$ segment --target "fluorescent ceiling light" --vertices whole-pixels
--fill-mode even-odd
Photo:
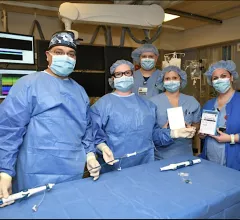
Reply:
[[[171,14],[165,13],[164,22],[166,22],[180,17],[181,16]]]

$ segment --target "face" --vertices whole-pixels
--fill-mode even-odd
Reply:
[[[212,77],[212,81],[216,80],[221,79],[229,78],[231,82],[233,81],[233,77],[231,75],[227,70],[223,69],[217,69],[213,72]]]
[[[141,54],[140,59],[146,58],[153,59],[154,59],[156,64],[158,57],[158,56],[151,52],[145,52]]]
[[[121,64],[123,65],[120,65],[116,68],[112,77],[113,78],[119,78],[123,76],[124,75],[129,77],[133,75],[133,73],[130,67],[126,64]]]
[[[171,71],[166,73],[165,74],[164,78],[164,82],[167,81],[181,81],[181,79],[179,75],[177,75],[179,74],[173,71]]]
[[[57,55],[55,56],[61,55],[65,55],[65,54],[72,58],[76,60],[76,51],[73,49],[69,47],[63,46],[55,46],[48,51],[46,51],[47,60],[50,66],[52,62],[52,55]]]

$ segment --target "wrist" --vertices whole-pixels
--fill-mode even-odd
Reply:
[[[10,175],[4,172],[1,172],[0,175],[0,179],[3,178],[11,180],[12,178]]]
[[[93,152],[89,152],[87,155],[87,162],[92,159],[96,159],[95,154]]]
[[[230,144],[235,144],[235,141],[236,137],[235,136],[237,135],[231,134],[230,135]]]
[[[105,149],[109,147],[104,143],[101,143],[97,145],[97,148],[101,151],[103,152],[104,148]]]

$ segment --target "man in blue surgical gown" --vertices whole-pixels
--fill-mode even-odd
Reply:
[[[99,168],[95,169],[100,164],[96,161],[92,132],[92,126],[89,114],[89,99],[84,89],[68,76],[74,69],[76,61],[76,45],[73,32],[65,31],[56,33],[52,36],[46,56],[49,64],[47,70],[22,77],[11,89],[9,94],[0,106],[0,198],[7,198],[12,192],[12,178],[15,177],[13,183],[13,191],[17,191],[42,185],[49,183],[58,183],[80,174],[83,173],[86,160],[90,175],[97,179],[99,176]]]
[[[160,74],[160,70],[156,69],[156,64],[159,54],[158,50],[154,45],[150,44],[144,44],[144,45],[136,49],[132,52],[132,57],[135,62],[139,64],[140,64],[141,68],[138,70],[134,72],[134,84],[132,90],[135,94],[137,94],[142,97],[148,99],[160,93],[160,91],[156,86],[157,80]]]
[[[120,60],[112,65],[110,69],[112,76],[113,85],[115,89],[115,92],[106,95],[99,99],[91,108],[91,114],[93,126],[93,132],[99,155],[99,160],[102,164],[104,159],[105,163],[126,156],[111,166],[109,165],[102,166],[101,172],[102,173],[138,165],[154,161],[154,144],[159,146],[168,145],[174,142],[175,138],[180,137],[191,138],[195,132],[195,128],[187,128],[175,130],[165,129],[159,128],[157,121],[156,106],[151,102],[131,92],[134,81],[133,74],[134,65],[128,61]]]

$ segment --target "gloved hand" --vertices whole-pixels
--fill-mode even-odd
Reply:
[[[12,194],[12,177],[6,173],[2,172],[1,174],[0,172],[0,198],[6,198],[4,199],[8,198],[8,196]],[[10,201],[12,202],[9,202],[0,206],[1,207],[3,207],[11,204],[15,202],[14,201]]]
[[[97,147],[102,153],[103,155],[104,161],[110,165],[112,165],[118,161],[114,160],[114,157],[112,152],[108,146],[104,143],[100,143],[102,144],[98,144]]]
[[[96,158],[94,153],[92,152],[91,152],[87,154],[87,168],[90,174],[90,176],[92,176],[94,181],[98,179],[99,178],[101,166],[100,165]]]
[[[194,136],[196,132],[196,128],[194,127],[186,127],[188,128],[184,128],[173,130],[171,130],[170,134],[172,138],[193,138],[193,136]]]

